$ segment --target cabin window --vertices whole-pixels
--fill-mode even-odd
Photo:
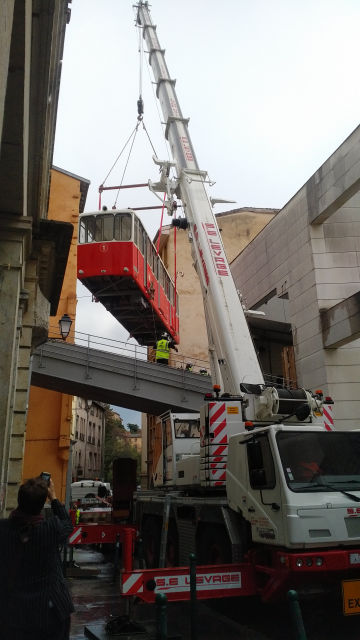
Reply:
[[[93,216],[83,217],[80,221],[79,240],[80,243],[89,243],[94,241],[95,233],[95,219]]]
[[[132,217],[130,213],[124,213],[122,214],[118,214],[115,216],[114,235],[115,240],[124,241],[131,241],[132,229],[131,230],[132,223]]]
[[[103,235],[102,239],[105,241],[109,241],[113,240],[114,236],[114,219],[112,215],[108,215],[103,217]]]
[[[113,214],[107,215],[101,215],[96,217],[95,237],[95,241],[98,242],[105,241],[109,241],[113,240],[114,236],[114,227],[113,225],[114,221]]]
[[[147,244],[147,261],[151,269],[152,269],[152,247],[150,241],[148,237],[146,240]]]
[[[143,227],[139,221],[139,234],[138,241],[139,239],[138,246],[138,247],[141,253],[144,255],[145,251],[145,240],[146,236]]]
[[[79,243],[82,244],[86,242],[86,218],[84,218],[80,220],[79,235]]]
[[[153,273],[156,278],[157,278],[157,255],[154,248],[153,244],[149,241],[148,244],[148,262]]]
[[[200,438],[200,419],[189,420],[185,420],[175,419],[174,424],[175,438]]]
[[[338,492],[358,490],[360,481],[360,433],[355,430],[350,433],[343,432],[327,431],[308,432],[307,431],[279,431],[276,438],[287,484],[292,491],[306,491],[313,492],[333,490]]]
[[[150,241],[149,240],[148,253],[148,261],[152,272],[154,273],[154,252],[153,247]]]
[[[165,294],[168,299],[170,298],[170,282],[168,274],[165,273]]]
[[[164,268],[162,264],[160,262],[159,267],[159,281],[160,285],[164,290]]]
[[[270,444],[267,435],[259,435],[260,436],[255,437],[247,443],[247,452],[250,480],[250,486],[253,488],[259,488],[259,484],[261,483],[263,489],[274,489],[276,482],[274,464]]]

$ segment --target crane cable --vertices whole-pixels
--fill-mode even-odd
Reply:
[[[143,116],[144,109],[144,105],[142,97],[143,72],[143,44],[141,34],[141,29],[138,24],[138,29],[139,43],[138,47],[139,57],[139,98],[137,103],[138,111],[138,119],[141,120]]]
[[[121,179],[119,188],[117,191],[113,207],[113,209],[116,209],[116,206],[120,191],[128,165],[130,158],[131,153],[133,148],[140,121],[139,121],[136,126],[134,132],[133,138],[125,165],[123,173]]]
[[[131,140],[133,138],[130,150],[123,175],[121,181],[121,187],[124,177],[125,173],[129,160],[133,146],[134,142],[140,123],[143,119],[143,111],[142,88],[142,67],[143,49],[141,41],[139,41],[140,64],[139,79],[139,98],[137,102],[137,108],[138,112],[137,123],[135,127],[132,131],[114,162],[109,171],[100,185],[99,190],[101,193],[102,188],[125,150],[127,146]],[[143,127],[147,134],[149,139],[150,139],[144,124],[143,122]],[[115,200],[115,205],[118,198],[119,190]],[[150,140],[150,143],[155,154],[154,148]],[[140,37],[140,31],[139,34]]]
[[[104,186],[105,183],[111,173],[116,165],[121,156],[131,139],[136,133],[139,125],[139,123],[137,123],[136,127],[133,129],[130,135],[126,141],[123,147],[119,153],[109,171],[102,182],[99,189]]]

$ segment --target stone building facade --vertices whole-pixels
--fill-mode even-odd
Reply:
[[[65,30],[71,16],[67,0],[42,0],[22,2],[13,0],[2,0],[0,15],[0,210],[0,325],[3,329],[0,334],[0,355],[1,359],[0,382],[0,511],[5,515],[16,506],[16,499],[23,472],[23,463],[31,355],[32,351],[47,336],[49,316],[55,316],[72,235],[72,226],[68,223],[51,221],[47,219],[50,173],[52,160]]]
[[[79,481],[83,479],[94,479],[103,477],[103,461],[105,430],[105,409],[103,404],[98,402],[76,397],[74,400],[74,406],[75,422],[73,435],[74,441],[72,448],[72,481]]]

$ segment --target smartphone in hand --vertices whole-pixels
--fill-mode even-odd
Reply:
[[[46,483],[49,487],[50,482],[51,474],[47,472],[41,472],[40,476]]]

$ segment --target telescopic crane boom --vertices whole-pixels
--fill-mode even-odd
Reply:
[[[170,78],[164,55],[164,50],[160,46],[156,31],[156,26],[152,24],[147,2],[138,2],[137,24],[142,27],[157,88],[157,93],[166,125],[166,136],[169,142],[177,175],[177,180],[169,180],[167,176],[170,162],[159,163],[162,167],[162,179],[159,183],[150,185],[154,191],[166,189],[169,199],[169,211],[175,192],[182,201],[190,235],[193,260],[201,285],[208,335],[209,349],[213,381],[221,385],[223,391],[230,394],[239,395],[241,383],[263,384],[264,380],[238,293],[232,277],[217,223],[205,186],[209,181],[206,172],[199,169],[195,154],[188,130],[188,119],[183,117],[175,91],[175,81]]]

